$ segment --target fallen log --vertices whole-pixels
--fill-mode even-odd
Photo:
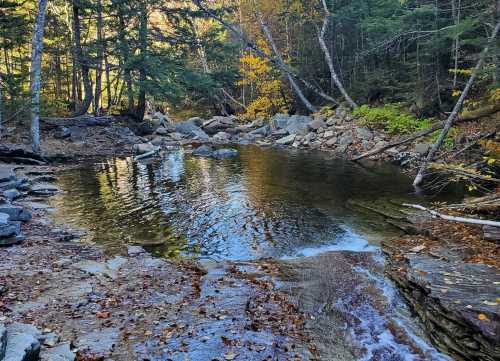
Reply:
[[[386,150],[395,147],[399,145],[404,144],[419,138],[430,134],[444,127],[444,122],[440,122],[432,125],[430,127],[412,134],[402,137],[370,151],[364,153],[352,159],[353,161],[357,161],[367,157],[373,156]]]
[[[495,227],[500,227],[500,222],[497,221],[485,220],[470,218],[446,215],[420,205],[416,204],[411,204],[403,203],[403,206],[411,208],[417,209],[428,212],[435,218],[439,218],[450,221],[465,223],[479,225],[485,225]]]
[[[162,148],[158,147],[157,148],[149,152],[143,153],[145,154],[138,155],[133,158],[135,161],[147,158],[153,156],[160,151],[160,149]]]
[[[82,115],[84,116],[70,117],[45,117],[41,118],[41,121],[46,124],[53,126],[106,126],[111,124],[113,120],[113,116],[102,116]]]

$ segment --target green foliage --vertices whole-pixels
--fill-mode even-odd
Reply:
[[[427,118],[423,119],[419,119],[412,115],[402,110],[399,104],[388,104],[381,107],[371,107],[367,105],[364,105],[354,110],[353,115],[361,118],[361,123],[370,127],[386,131],[392,134],[408,134],[428,127],[432,123],[432,119]]]

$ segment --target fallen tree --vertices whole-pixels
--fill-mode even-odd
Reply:
[[[496,221],[478,219],[447,215],[440,213],[436,211],[417,204],[411,204],[403,203],[403,206],[420,210],[425,211],[431,214],[434,218],[439,218],[450,221],[465,223],[471,224],[491,226],[496,227],[500,227],[500,222]]]

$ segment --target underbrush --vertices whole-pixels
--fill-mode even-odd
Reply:
[[[391,134],[407,134],[422,130],[430,126],[435,121],[431,118],[426,118],[420,119],[411,114],[404,111],[399,104],[388,104],[381,107],[371,107],[367,105],[363,105],[353,111],[353,115],[361,119],[361,124],[371,127],[375,129],[383,130]]]

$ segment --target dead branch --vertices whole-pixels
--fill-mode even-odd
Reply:
[[[485,220],[453,216],[443,214],[436,211],[417,204],[410,204],[404,203],[403,206],[411,208],[417,209],[428,212],[435,218],[440,218],[445,220],[464,223],[480,225],[486,225],[496,227],[500,227],[500,222],[496,221]]]

